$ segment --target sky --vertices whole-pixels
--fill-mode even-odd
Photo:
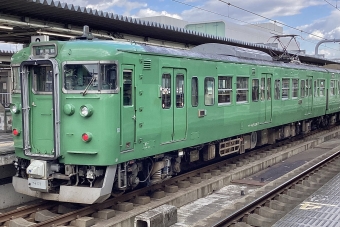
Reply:
[[[144,17],[164,15],[191,22],[196,22],[222,20],[240,24],[269,22],[276,23],[284,28],[284,34],[292,34],[299,35],[298,40],[300,44],[300,49],[307,51],[307,54],[314,54],[315,44],[323,39],[331,39],[340,38],[340,0],[241,0],[142,0],[73,0],[71,4],[121,15],[133,17]],[[323,45],[319,48],[319,53],[323,54],[328,58],[340,58],[340,43],[331,43]],[[64,0],[60,2],[68,2]]]

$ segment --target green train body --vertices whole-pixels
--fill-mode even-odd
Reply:
[[[15,54],[12,59],[12,66],[14,83],[11,107],[15,150],[18,160],[15,164],[18,170],[12,184],[18,192],[45,199],[83,203],[101,202],[109,197],[112,191],[122,191],[159,182],[183,171],[188,167],[235,153],[242,153],[249,149],[309,131],[315,128],[335,123],[339,118],[340,98],[339,71],[301,64],[277,62],[261,59],[254,59],[153,46],[148,46],[125,42],[90,40],[34,43]]]

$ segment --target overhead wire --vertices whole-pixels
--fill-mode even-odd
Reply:
[[[335,6],[328,1],[326,0],[324,0],[324,1],[339,11],[340,11],[340,10],[337,6],[337,2],[336,1],[336,6]]]
[[[228,5],[252,14],[270,21],[274,22],[275,24],[279,24],[286,27],[293,29],[305,34],[313,36],[322,40],[330,40],[317,35],[313,33],[307,32],[303,30],[286,24],[281,22],[261,15],[251,11],[222,0],[217,0]],[[275,32],[275,30],[252,23],[246,21],[231,17],[232,16],[222,14],[196,6],[192,5],[188,3],[177,0],[172,0],[172,1],[197,9],[208,12],[213,14],[232,19],[233,20],[261,28],[267,30],[269,30],[272,34],[278,34],[276,33],[272,33],[273,31]],[[315,42],[309,41],[301,36],[298,36],[303,40],[310,43],[317,44],[317,42]],[[338,51],[340,50],[324,45],[326,48]],[[228,9],[228,13],[229,15],[229,7]]]

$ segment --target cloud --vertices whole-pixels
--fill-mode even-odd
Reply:
[[[209,13],[201,13],[205,11],[193,8],[182,12],[182,16],[185,20],[193,22],[196,21],[218,20],[225,19],[229,17],[235,18],[250,22],[257,22],[266,21],[266,19],[262,18],[251,13],[250,12],[254,12],[265,17],[270,18],[295,15],[301,13],[302,9],[312,6],[323,5],[327,3],[317,0],[274,0],[270,1],[266,0],[252,0],[234,1],[237,7],[245,9],[249,11],[249,12],[230,6],[224,2],[230,2],[229,0],[223,0],[223,2],[219,1],[215,0],[210,0],[200,5],[194,5],[196,6],[215,13],[217,14]]]
[[[182,17],[180,15],[176,14],[172,14],[165,11],[155,11],[149,8],[145,9],[138,10],[140,11],[135,15],[132,17],[144,17],[161,16],[166,16],[178,19],[182,19]]]

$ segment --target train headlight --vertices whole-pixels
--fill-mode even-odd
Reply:
[[[84,105],[80,107],[80,115],[83,117],[90,117],[93,113],[93,107],[91,105],[87,104],[88,105]]]
[[[20,110],[17,104],[12,104],[11,103],[10,108],[11,113],[16,114],[17,114],[21,111]]]

